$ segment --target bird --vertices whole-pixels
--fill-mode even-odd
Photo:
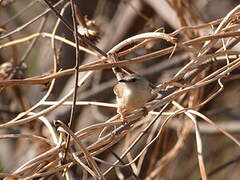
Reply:
[[[120,114],[122,120],[125,122],[124,117],[126,114],[136,109],[143,108],[146,114],[146,108],[144,108],[144,105],[155,97],[156,95],[153,91],[153,90],[150,86],[150,82],[145,78],[142,76],[135,74],[129,74],[124,77],[117,82],[119,83],[115,85],[113,89],[115,96],[116,94],[117,108],[117,113]]]

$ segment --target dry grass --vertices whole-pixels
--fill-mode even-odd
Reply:
[[[64,179],[178,179],[223,179],[227,178],[234,180],[239,176],[238,165],[231,163],[213,172],[211,171],[232,158],[235,164],[239,159],[238,153],[240,147],[239,134],[239,73],[240,59],[239,42],[240,38],[239,23],[240,5],[235,6],[222,18],[205,23],[200,18],[201,13],[197,11],[198,4],[192,4],[188,1],[161,0],[161,9],[156,1],[121,1],[114,3],[107,1],[98,1],[95,9],[90,2],[90,12],[100,27],[84,17],[86,5],[80,5],[81,9],[74,5],[75,1],[66,2],[61,0],[55,6],[51,1],[32,2],[26,7],[20,2],[3,0],[0,7],[5,20],[0,23],[0,48],[1,52],[0,81],[1,92],[0,114],[1,118],[0,135],[2,151],[0,157],[1,177],[8,179],[51,179],[55,178]],[[115,67],[128,68],[146,77],[156,85],[155,91],[159,92],[159,96],[145,106],[150,112],[145,118],[143,110],[139,109],[129,113],[126,117],[127,124],[123,124],[115,108],[114,97],[111,89],[116,81],[111,69]],[[20,6],[14,14],[6,14],[7,10],[13,9]],[[38,16],[34,9],[42,8],[42,15]],[[28,11],[32,18],[23,16]],[[171,32],[167,32],[167,25],[171,27]],[[112,56],[117,57],[117,62],[113,61]],[[160,27],[164,22],[166,27]],[[36,65],[31,65],[34,59]],[[26,68],[29,72],[27,78]],[[73,24],[69,21],[73,18]]]

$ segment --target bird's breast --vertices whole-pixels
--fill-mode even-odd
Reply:
[[[142,107],[145,103],[149,101],[151,97],[151,90],[149,89],[143,89],[140,88],[132,90],[127,89],[124,91],[124,95],[123,99],[125,100],[124,104],[126,105],[124,106],[128,106],[132,108],[138,108]]]

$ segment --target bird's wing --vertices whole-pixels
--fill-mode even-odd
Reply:
[[[121,98],[123,95],[123,88],[119,88],[120,84],[118,84],[114,86],[113,90],[115,94],[118,98]]]

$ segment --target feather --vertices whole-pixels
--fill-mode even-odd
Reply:
[[[114,86],[113,90],[115,94],[118,98],[121,98],[123,95],[123,88],[120,88],[118,87],[122,85],[120,84],[118,84]]]

